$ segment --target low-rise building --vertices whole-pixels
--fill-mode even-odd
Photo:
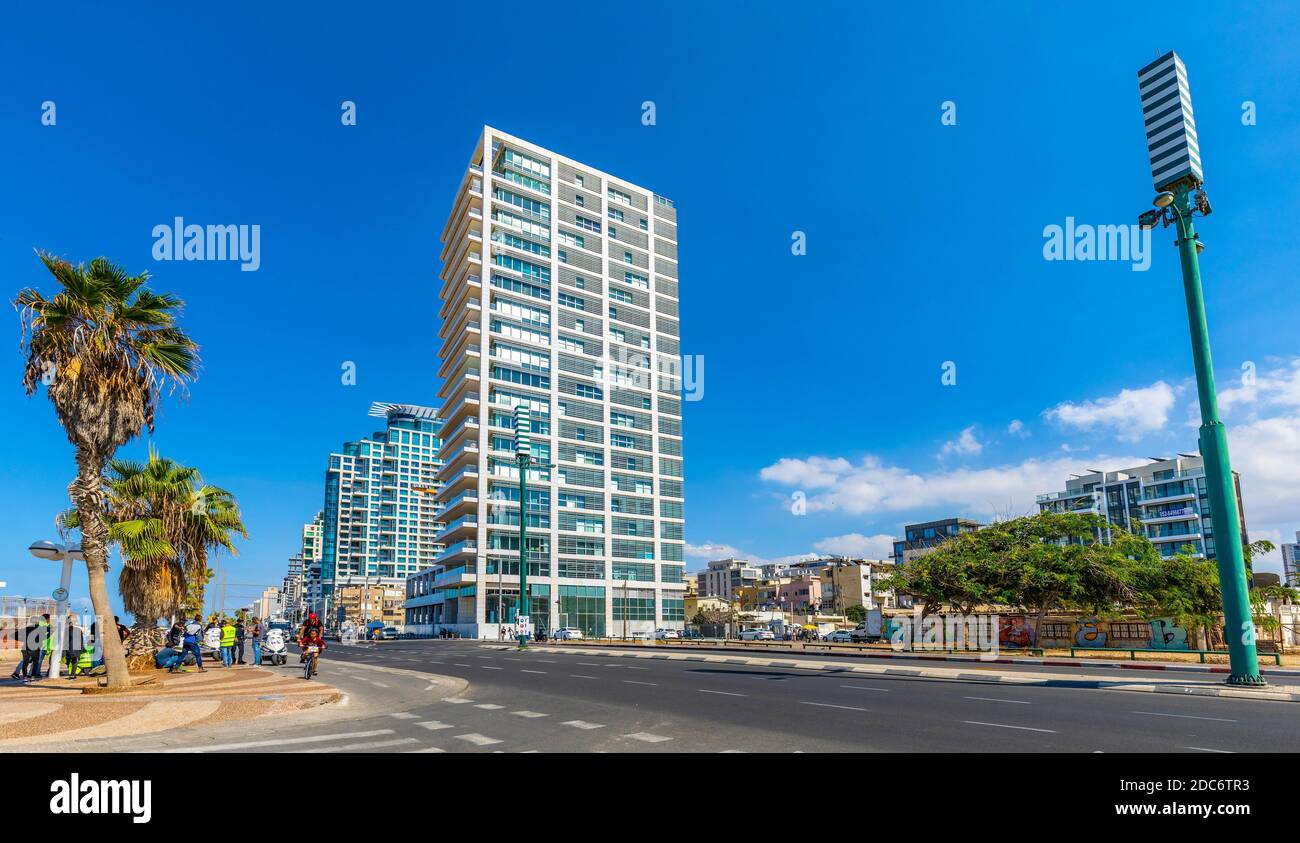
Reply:
[[[904,539],[894,541],[892,560],[894,564],[902,564],[932,551],[946,539],[982,528],[984,524],[970,519],[955,517],[933,521],[904,525]]]
[[[757,585],[762,578],[762,571],[756,566],[752,565],[746,560],[731,558],[709,562],[707,569],[698,573],[698,588],[701,596],[717,596],[731,598],[743,588]]]
[[[1283,580],[1286,585],[1293,588],[1300,587],[1300,531],[1296,532],[1296,543],[1281,543],[1281,549],[1283,564]]]
[[[335,612],[335,622],[340,625],[350,623],[359,628],[370,622],[381,622],[386,626],[402,627],[404,623],[403,607],[406,592],[403,588],[386,585],[360,585],[344,585],[336,591]]]

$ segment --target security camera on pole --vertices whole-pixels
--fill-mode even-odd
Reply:
[[[532,630],[529,612],[527,586],[527,552],[526,531],[527,509],[527,474],[530,469],[549,469],[555,466],[533,462],[531,455],[531,421],[530,410],[527,405],[519,404],[514,407],[515,451],[519,474],[520,505],[519,590],[516,623],[520,650],[525,648]]]
[[[1205,248],[1192,224],[1193,214],[1208,216],[1212,209],[1202,187],[1203,174],[1186,70],[1181,58],[1172,50],[1137,72],[1154,187],[1157,193],[1152,208],[1139,215],[1139,226],[1149,230],[1160,224],[1176,227],[1199,399],[1201,419],[1199,440],[1212,519],[1225,621],[1225,637],[1230,656],[1229,685],[1265,686],[1258,667],[1253,619],[1251,613],[1239,515],[1225,428],[1219,417],[1198,256]]]

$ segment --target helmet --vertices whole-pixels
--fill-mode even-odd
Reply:
[[[317,618],[316,614],[314,612],[310,612],[308,618],[310,620],[316,620]]]

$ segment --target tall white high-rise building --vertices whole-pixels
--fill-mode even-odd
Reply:
[[[529,613],[535,628],[579,627],[589,636],[683,626],[683,475],[676,211],[671,201],[644,188],[489,127],[484,127],[454,198],[442,236],[440,377],[442,456],[440,500],[446,549],[426,600],[430,624],[477,637],[497,637],[499,623],[512,623],[518,594],[520,506],[511,413],[523,403],[531,409],[534,460],[555,467],[530,471],[527,516]]]

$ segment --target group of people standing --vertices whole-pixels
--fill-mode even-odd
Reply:
[[[23,630],[21,662],[11,675],[12,679],[32,682],[47,676],[54,669],[56,638],[50,614],[46,613],[29,619]],[[79,675],[89,673],[103,664],[102,649],[97,646],[98,622],[92,622],[88,631],[79,624],[75,615],[69,614],[64,622],[62,654],[63,664],[68,679],[74,679]],[[120,641],[125,642],[131,632],[114,616],[114,622]]]
[[[245,664],[246,643],[251,642],[252,664],[256,665],[261,663],[261,647],[266,630],[259,618],[253,617],[247,625],[241,617],[230,618],[213,616],[205,626],[197,613],[190,621],[178,620],[173,624],[167,635],[166,646],[159,651],[156,657],[156,665],[173,673],[179,671],[191,655],[199,672],[206,672],[203,663],[202,645],[207,638],[215,638],[218,642],[217,647],[224,667]],[[216,636],[210,633],[216,629]]]

